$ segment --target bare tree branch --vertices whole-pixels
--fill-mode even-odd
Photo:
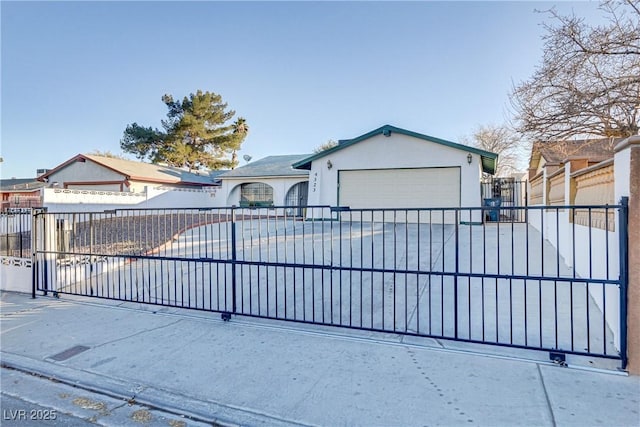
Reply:
[[[492,125],[483,125],[476,128],[471,136],[461,138],[464,143],[484,150],[498,154],[498,161],[496,167],[496,176],[507,176],[520,170],[522,166],[521,162],[524,158],[529,145],[509,127],[502,125]]]
[[[606,0],[599,6],[609,21],[607,25],[587,26],[582,18],[560,15],[553,9],[547,11],[553,22],[544,24],[546,30],[542,60],[531,78],[514,86],[510,98],[516,113],[515,127],[518,131],[536,140],[549,140],[583,136],[625,137],[638,134],[640,115],[640,0]]]

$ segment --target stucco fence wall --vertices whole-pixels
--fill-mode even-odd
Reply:
[[[21,258],[0,256],[0,290],[7,291],[11,291],[28,293],[31,292],[32,284],[32,263],[30,258]]]
[[[30,213],[0,213],[0,289],[5,290],[28,292],[31,288],[31,238],[32,218]]]
[[[146,187],[144,192],[119,192],[92,190],[43,189],[43,205],[50,212],[80,211],[85,212],[101,212],[105,210],[122,209],[156,209],[181,207],[188,208],[202,208],[216,206],[219,199],[225,199],[219,189],[196,190],[168,187],[162,187],[156,188]]]
[[[274,205],[283,206],[288,193],[296,184],[308,181],[307,177],[284,177],[271,179],[265,178],[249,178],[237,180],[225,180],[221,187],[201,190],[169,187],[162,187],[156,188],[148,187],[142,192],[120,192],[93,190],[43,189],[43,205],[50,212],[68,212],[72,211],[93,212],[101,212],[105,210],[122,209],[153,209],[176,208],[201,208],[224,207],[239,204],[241,183],[260,182],[270,185],[274,192]]]
[[[616,205],[620,203],[620,196],[616,197],[615,187],[629,188],[629,175],[619,174],[615,171],[616,162],[612,159],[590,167],[573,172],[571,162],[567,162],[563,167],[549,174],[540,174],[530,182],[530,196],[529,205],[534,206],[549,206],[549,209],[531,210],[528,216],[529,224],[541,232],[550,243],[556,248],[566,264],[574,270],[577,277],[597,279],[617,280],[620,272],[618,209],[563,209],[562,206],[609,205]],[[620,298],[618,290],[609,287],[604,294],[600,286],[590,292],[591,297],[601,310],[606,313],[606,320],[614,334],[616,347],[620,349]]]

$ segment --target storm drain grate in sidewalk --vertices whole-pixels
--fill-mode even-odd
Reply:
[[[64,361],[81,353],[91,348],[86,346],[81,345],[77,345],[61,352],[48,358],[57,361]]]

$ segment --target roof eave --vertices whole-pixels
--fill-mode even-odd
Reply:
[[[305,160],[292,164],[292,166],[294,169],[305,170],[310,170],[312,161],[310,160],[305,159]]]
[[[133,181],[144,182],[163,184],[170,184],[186,186],[216,186],[217,184],[213,181],[209,183],[198,182],[186,181],[175,181],[155,179],[144,178],[140,178],[136,179],[132,179]]]
[[[350,141],[341,141],[339,145],[334,146],[328,149],[324,150],[309,157],[301,160],[292,164],[293,169],[300,169],[311,170],[311,163],[315,160],[319,159],[327,155],[340,150],[355,143]]]
[[[42,182],[46,182],[46,179],[53,174],[56,173],[65,168],[80,158],[84,158],[86,161],[86,157],[81,154],[77,154],[79,155],[74,156],[58,166],[43,174],[36,178],[37,180]]]
[[[293,164],[292,166],[297,169],[305,169],[309,170],[313,161],[367,139],[387,131],[393,132],[432,142],[475,154],[487,159],[487,166],[483,160],[483,169],[486,173],[495,174],[495,165],[498,155],[491,152],[445,140],[395,127],[390,125],[385,125],[355,138],[347,140],[340,140],[338,145],[337,145]],[[493,165],[489,164],[492,159]]]
[[[22,189],[0,189],[0,192],[5,193],[30,193],[39,192],[43,187],[36,187],[38,188]]]
[[[238,179],[261,178],[271,179],[276,178],[291,178],[308,177],[308,174],[302,174],[280,175],[259,175],[261,174],[255,175],[238,175],[222,176],[218,179],[224,180],[233,179]]]

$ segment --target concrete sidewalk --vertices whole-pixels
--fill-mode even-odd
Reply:
[[[244,425],[355,425],[378,426],[451,425],[510,426],[519,425],[640,426],[640,378],[553,365],[548,363],[495,357],[441,348],[436,340],[409,340],[396,336],[288,324],[235,317],[227,324],[215,314],[132,304],[96,303],[89,300],[38,298],[33,300],[26,294],[2,293],[1,357],[3,366],[39,374],[114,398],[133,399],[140,404],[187,416],[199,421]],[[2,391],[9,387],[7,375],[2,376]],[[66,351],[78,345],[80,352]],[[110,425],[108,416],[99,421]]]

